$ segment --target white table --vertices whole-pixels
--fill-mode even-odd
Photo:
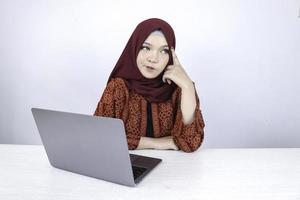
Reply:
[[[201,149],[194,153],[187,153],[172,151],[142,150],[131,152],[137,154],[162,158],[163,162],[159,165],[134,188],[124,186],[76,174],[53,168],[48,161],[43,146],[36,145],[0,145],[0,200],[30,199],[43,200],[47,199],[56,200],[74,200],[78,199],[83,200],[97,199],[106,200],[112,199],[151,200],[165,199],[172,200],[192,200],[197,199],[201,200],[220,199],[249,199],[254,200],[261,199],[300,200],[300,148],[288,149]]]

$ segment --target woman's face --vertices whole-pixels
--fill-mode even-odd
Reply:
[[[153,31],[147,38],[142,45],[137,57],[136,60],[138,68],[143,76],[149,79],[151,79],[155,78],[163,71],[167,64],[169,60],[169,50],[165,36],[161,33],[163,32]]]

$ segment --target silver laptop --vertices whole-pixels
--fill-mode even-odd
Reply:
[[[32,112],[43,144],[45,148],[50,164],[57,168],[88,176],[120,184],[128,186],[135,186],[147,174],[163,160],[154,158],[131,154],[129,154],[123,121],[119,119],[70,113],[36,108],[32,108]]]

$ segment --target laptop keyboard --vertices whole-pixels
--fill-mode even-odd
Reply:
[[[147,171],[147,169],[143,167],[133,166],[132,167],[134,178],[134,180],[140,176],[146,171]]]

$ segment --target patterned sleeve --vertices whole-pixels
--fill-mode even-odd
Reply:
[[[123,119],[121,115],[126,101],[126,97],[125,93],[126,89],[122,87],[122,84],[120,84],[120,80],[116,79],[112,79],[107,85],[105,89],[94,113],[95,116],[99,116],[117,118]]]
[[[201,111],[199,107],[199,99],[197,93],[195,94],[196,96],[196,102],[197,104],[195,109],[194,118],[193,122],[187,125],[186,126],[183,122],[183,118],[182,113],[180,106],[181,95],[181,91],[180,89],[176,91],[175,97],[174,97],[176,102],[177,108],[177,113],[176,113],[174,126],[171,133],[173,137],[175,143],[178,147],[180,149],[185,152],[193,152],[197,150],[200,146],[202,143],[204,136],[204,126],[205,126]]]
[[[126,124],[128,111],[126,110],[126,106],[125,106],[128,102],[129,97],[129,93],[127,88],[123,80],[119,78],[115,78],[110,81],[106,87],[94,113],[94,116],[101,116],[106,117],[117,118],[121,119],[124,123],[125,127],[128,146],[129,150],[136,149],[138,145],[140,140],[140,136],[138,135],[132,134],[130,130],[129,124]]]

